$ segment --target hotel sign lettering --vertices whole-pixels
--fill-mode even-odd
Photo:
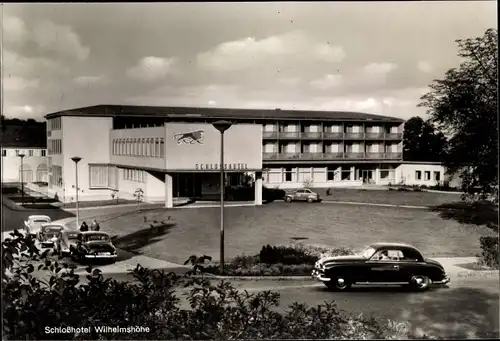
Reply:
[[[235,163],[233,164],[224,164],[224,170],[247,170],[248,168],[247,164],[243,163]],[[218,164],[195,164],[195,169],[198,170],[220,170],[220,164],[216,163]]]

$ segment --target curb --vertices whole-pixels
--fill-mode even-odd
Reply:
[[[294,280],[299,281],[313,281],[314,279],[310,276],[224,276],[210,275],[194,275],[189,277],[196,278],[202,278],[216,280],[231,280],[254,281],[261,281],[265,280],[274,281],[290,281]]]
[[[336,204],[353,205],[370,206],[383,207],[398,208],[419,209],[429,209],[431,208],[427,206],[405,205],[388,204],[376,203],[352,202],[346,201],[345,201],[323,200],[322,203],[329,204]]]

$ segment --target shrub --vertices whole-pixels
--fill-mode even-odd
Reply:
[[[236,257],[225,264],[224,275],[234,276],[309,276],[316,261],[321,258],[354,254],[351,250],[343,248],[330,248],[322,246],[302,244],[302,243],[287,244],[274,246],[269,245],[263,246],[259,255],[252,256],[242,255]],[[220,275],[220,264],[214,263],[203,265],[203,263],[197,263],[197,267],[202,267],[206,273]]]
[[[284,313],[275,312],[279,301],[279,294],[268,290],[256,293],[241,292],[227,282],[221,281],[216,284],[202,278],[194,278],[191,273],[181,277],[161,271],[145,269],[139,265],[131,272],[138,283],[131,283],[104,278],[99,270],[87,267],[86,283],[82,283],[72,267],[50,258],[49,251],[40,253],[31,237],[26,238],[15,231],[13,238],[6,238],[2,243],[3,259],[2,285],[3,303],[3,335],[5,339],[51,339],[79,340],[100,339],[170,339],[184,340],[317,338],[326,339],[377,339],[394,338],[395,332],[389,326],[380,324],[376,320],[341,314],[333,302],[313,307],[295,303]],[[101,333],[96,330],[96,326],[143,327],[144,332],[116,333]],[[91,329],[91,333],[48,334],[45,327],[86,327]],[[177,292],[182,286],[188,288],[187,300],[189,308],[180,307]],[[48,271],[48,281],[35,274],[35,269]]]
[[[480,263],[489,267],[496,269],[500,269],[499,248],[499,244],[498,237],[485,236],[479,238],[482,251],[480,255],[478,255]]]

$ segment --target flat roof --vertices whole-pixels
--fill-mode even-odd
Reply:
[[[111,117],[142,117],[163,118],[167,119],[171,118],[206,119],[236,119],[259,120],[319,120],[372,121],[402,123],[406,121],[398,118],[358,112],[336,111],[317,111],[295,110],[267,109],[245,109],[221,108],[179,107],[140,106],[108,105],[97,105],[87,107],[77,108],[48,114],[44,117],[48,119],[63,116]]]

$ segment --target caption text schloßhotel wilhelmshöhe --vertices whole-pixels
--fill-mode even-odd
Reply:
[[[89,334],[93,332],[109,334],[119,334],[142,333],[150,333],[150,327],[134,326],[123,327],[113,326],[104,326],[82,327],[53,327],[45,326],[45,334],[71,334],[75,333],[82,334]]]

